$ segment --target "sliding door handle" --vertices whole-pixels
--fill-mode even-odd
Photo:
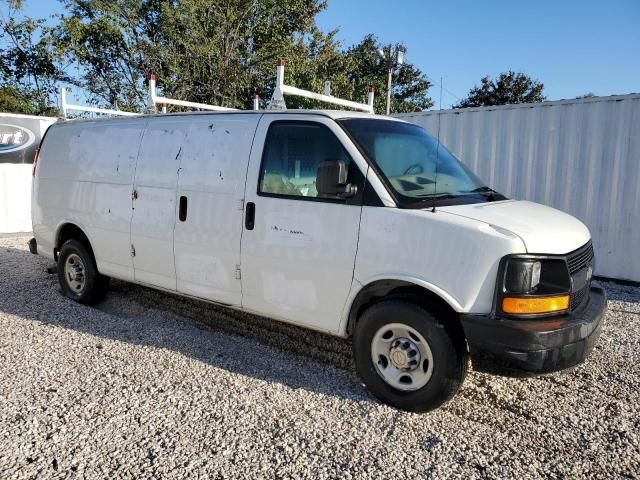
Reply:
[[[187,205],[188,205],[186,196],[181,196],[179,200],[179,220],[183,222],[186,221],[187,215]]]
[[[245,222],[245,228],[248,230],[253,230],[255,223],[255,203],[251,202],[246,203]]]

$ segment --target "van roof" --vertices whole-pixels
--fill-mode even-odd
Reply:
[[[273,114],[306,115],[318,115],[328,117],[333,119],[352,118],[367,118],[379,120],[389,120],[407,123],[401,119],[388,116],[371,114],[362,112],[341,110],[317,110],[295,109],[288,109],[286,110],[250,110],[208,111],[196,111],[168,113],[140,114],[140,117],[162,117],[173,116],[196,115],[243,115],[248,114],[269,115]],[[125,119],[131,119],[137,117],[122,117],[111,116],[107,117],[75,118],[66,120],[66,122],[76,122],[106,120]]]

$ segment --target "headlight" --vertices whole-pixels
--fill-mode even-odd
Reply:
[[[519,293],[528,293],[533,292],[540,282],[541,266],[541,261],[521,259],[514,259],[507,264],[505,275],[505,289],[510,292]]]
[[[509,315],[541,315],[566,311],[570,305],[571,281],[565,260],[561,258],[528,256],[510,256],[505,259],[501,270],[502,274],[498,305],[502,312]]]

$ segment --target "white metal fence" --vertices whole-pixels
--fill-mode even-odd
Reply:
[[[596,273],[601,276],[640,281],[640,93],[620,96],[598,97],[531,104],[432,111],[397,116],[422,126],[436,136],[440,122],[440,141],[492,187],[512,198],[525,199],[545,204],[565,211],[582,220],[591,229],[596,255]]]

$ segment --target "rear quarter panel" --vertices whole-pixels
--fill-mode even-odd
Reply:
[[[68,222],[74,223],[84,230],[91,242],[99,269],[103,273],[126,279],[132,279],[132,267],[130,253],[131,188],[141,136],[147,119],[125,119],[69,122],[53,125],[42,143],[33,190],[32,205],[32,216],[34,235],[45,254],[52,255],[58,226]]]

